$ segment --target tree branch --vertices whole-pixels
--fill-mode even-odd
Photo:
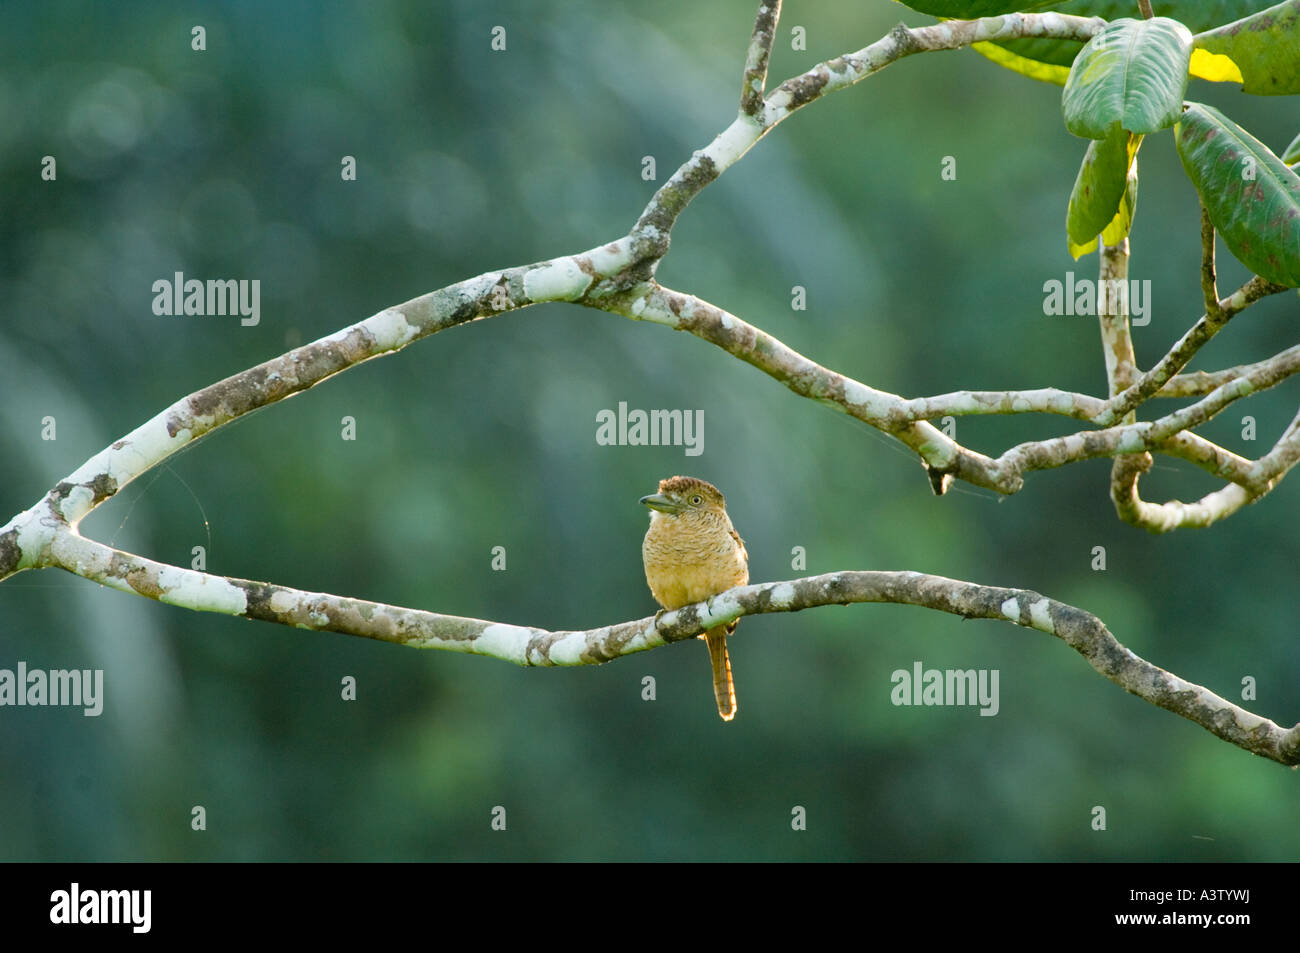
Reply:
[[[745,112],[706,149],[695,153],[656,194],[629,236],[579,254],[480,275],[414,299],[185,397],[89,460],[51,490],[44,499],[0,528],[0,579],[39,563],[59,523],[75,528],[89,512],[153,466],[225,423],[309,388],[336,373],[448,327],[544,301],[571,301],[689,330],[762,369],[798,393],[840,409],[892,435],[917,452],[940,487],[949,475],[1005,494],[1019,491],[1025,470],[1057,466],[1087,457],[1149,450],[1282,372],[1291,373],[1289,358],[1279,355],[1219,384],[1203,401],[1170,417],[1178,426],[1146,431],[1121,428],[1016,446],[995,460],[960,446],[922,418],[944,413],[1045,411],[1089,418],[1099,425],[1124,416],[1150,395],[1159,391],[1223,322],[1260,297],[1284,289],[1257,277],[1208,313],[1151,372],[1097,410],[1096,398],[1049,389],[1017,393],[966,392],[912,401],[867,386],[814,363],[758,329],[701,300],[662,288],[651,280],[656,264],[668,249],[668,229],[688,200],[786,116],[828,92],[851,85],[895,60],[917,52],[955,48],[990,39],[1043,36],[1089,39],[1105,21],[1049,14],[1017,14],[910,29],[902,25],[863,50],[820,64],[780,85],[751,116]],[[1202,465],[1233,471],[1231,477],[1254,489],[1275,480],[1294,460],[1295,441],[1288,436],[1242,477],[1241,460],[1210,444],[1179,437],[1177,451]],[[748,91],[762,85],[780,5],[774,3],[759,8],[746,69]],[[1220,377],[1200,377],[1179,385],[1203,387]]]
[[[1247,365],[1241,365],[1213,372],[1201,371],[1177,375],[1169,380],[1154,396],[1160,398],[1203,396],[1223,385],[1260,369],[1288,359],[1293,347],[1262,361]]]
[[[1269,491],[1300,459],[1300,412],[1268,453],[1253,463],[1189,432],[1227,406],[1300,370],[1300,345],[1258,363],[1215,373],[1178,374],[1195,353],[1235,315],[1258,299],[1285,289],[1256,276],[1223,302],[1216,298],[1213,229],[1203,211],[1201,281],[1207,312],[1147,374],[1138,374],[1126,315],[1103,306],[1101,328],[1107,357],[1108,399],[1049,388],[1017,392],[962,392],[909,400],[868,386],[811,361],[775,338],[706,301],[662,287],[652,277],[677,217],[693,198],[792,112],[912,54],[1020,37],[1092,38],[1105,21],[1053,14],[1017,14],[915,28],[901,25],[868,47],[817,65],[766,94],[767,70],[780,11],[780,0],[760,4],[746,59],[739,115],[709,146],[694,153],[655,194],[628,236],[585,252],[479,275],[409,301],[196,392],[179,401],[90,459],[0,530],[0,580],[26,568],[56,567],[118,589],[182,607],[420,647],[480,654],[527,666],[594,664],[683,640],[744,615],[864,602],[901,602],[971,618],[1000,619],[1052,634],[1076,650],[1100,673],[1135,695],[1198,724],[1225,741],[1284,764],[1300,764],[1300,724],[1287,730],[1134,655],[1093,615],[1026,590],[998,588],[912,572],[843,572],[732,589],[712,599],[653,617],[588,630],[559,632],[422,611],[178,568],[81,537],[76,528],[88,513],[156,464],[226,423],[314,386],[335,374],[446,328],[546,301],[569,301],[691,332],[765,372],[802,396],[827,404],[896,437],[916,452],[931,470],[1006,494],[1020,490],[1025,472],[1100,456],[1118,456],[1111,493],[1125,518],[1156,531],[1213,522]],[[926,421],[947,414],[1050,412],[1088,421],[1103,428],[1019,445],[994,458],[966,449]],[[1192,504],[1143,502],[1136,485],[1153,449],[1169,452],[1234,482]],[[1151,422],[1135,422],[1135,409],[1151,396],[1199,396],[1199,401]],[[1102,278],[1127,278],[1127,242],[1102,251]]]
[[[1051,388],[1019,391],[961,391],[928,397],[904,399],[902,412],[912,420],[930,420],[945,416],[980,415],[1003,415],[1029,413],[1042,413],[1060,415],[1087,421],[1101,413],[1105,406],[1105,401],[1093,396]]]
[[[951,472],[974,484],[1005,493],[1017,492],[1024,482],[1018,473],[1005,474],[994,460],[962,447],[929,423],[910,419],[904,409],[906,401],[897,395],[877,390],[814,362],[758,328],[700,298],[664,287],[656,282],[649,282],[603,299],[597,306],[634,319],[650,321],[694,334],[768,374],[794,392],[839,410],[890,434],[917,452],[930,468],[941,473]]]
[[[1235,400],[1277,383],[1300,369],[1296,356],[1287,352],[1255,367],[1245,377],[1229,382],[1197,402],[1154,421],[1128,424],[1015,445],[995,459],[967,449],[932,426],[910,415],[918,408],[930,416],[929,398],[912,401],[874,388],[818,364],[740,318],[701,299],[665,287],[654,281],[602,299],[599,306],[638,320],[647,320],[694,334],[763,371],[794,392],[834,408],[896,437],[914,450],[931,469],[1004,494],[1019,492],[1025,472],[1054,468],[1085,459],[1158,450],[1179,431],[1206,422]],[[956,407],[981,401],[1006,408],[1005,413],[1048,407],[1071,416],[1073,410],[1093,407],[1095,398],[1046,390],[998,395],[976,392],[934,398],[943,406]],[[1228,457],[1199,442],[1182,442],[1179,448],[1195,462],[1230,463]],[[1255,486],[1264,486],[1253,469],[1237,476]]]
[[[586,630],[556,631],[435,613],[190,570],[164,564],[87,539],[61,523],[47,549],[44,565],[56,566],[117,589],[198,611],[208,611],[318,631],[330,631],[419,648],[431,648],[486,656],[525,666],[570,666],[596,664],[687,639],[745,615],[799,611],[820,606],[881,602],[914,605],[961,616],[1008,621],[1053,635],[1080,653],[1097,671],[1127,691],[1198,724],[1224,740],[1253,753],[1290,765],[1300,763],[1300,725],[1288,730],[1149,663],[1120,644],[1101,621],[1089,613],[1026,590],[993,587],[914,572],[834,572],[811,577],[734,588],[708,600],[650,617]]]
[[[201,436],[237,417],[306,389],[355,364],[391,352],[438,330],[542,301],[572,301],[691,330],[766,371],[797,392],[841,409],[891,434],[918,453],[934,478],[957,477],[1001,493],[1018,492],[1026,469],[1056,466],[1100,452],[1131,452],[1106,437],[1013,448],[996,460],[962,447],[923,419],[937,413],[1018,412],[1042,410],[1104,423],[1107,415],[1127,412],[1164,384],[1200,344],[1195,342],[1162,366],[1097,411],[1097,399],[1048,389],[998,395],[975,391],[909,402],[827,370],[718,308],[652,284],[653,269],[668,249],[668,230],[689,199],[747,151],[765,132],[804,105],[832,91],[849,86],[894,61],[917,52],[956,48],[985,40],[1043,36],[1089,39],[1104,21],[1049,14],[1019,14],[911,28],[900,25],[887,36],[861,50],[818,65],[784,83],[764,99],[762,110],[743,114],[706,149],[695,153],[655,195],[630,235],[584,253],[484,274],[420,297],[188,396],[89,460],[25,515],[65,521],[75,528],[85,515],[142,473]],[[746,67],[747,91],[762,86],[780,5],[774,3],[760,6]],[[18,545],[15,520],[0,530],[0,578],[31,564],[33,545]],[[1224,313],[1235,312],[1274,287],[1257,278],[1226,303]],[[1182,442],[1181,449],[1203,464],[1224,465],[1224,455]]]
[[[1122,502],[1130,522],[1154,533],[1161,533],[1185,527],[1205,527],[1226,517],[1271,491],[1300,459],[1300,412],[1268,454],[1253,462],[1244,461],[1216,448],[1216,459],[1230,472],[1225,474],[1233,483],[1189,505],[1176,500],[1161,504],[1153,504],[1141,500],[1134,485]],[[1194,447],[1184,443],[1177,447],[1177,455],[1198,462],[1193,455],[1206,453],[1208,448]],[[1176,439],[1187,438],[1188,434],[1180,433]]]
[[[1215,256],[1215,229],[1203,202],[1200,202],[1200,218],[1202,251],[1201,266],[1201,287],[1207,316],[1216,316],[1220,309],[1217,288]]]
[[[1251,475],[1254,462],[1230,451],[1194,433],[1179,432],[1162,444],[1160,450],[1172,456],[1180,458],[1201,467],[1214,475],[1249,488],[1255,483]]]
[[[781,10],[781,0],[763,0],[758,11],[746,59],[740,104],[740,116],[757,117],[762,107],[766,86],[768,64],[775,37],[775,32]]]
[[[1119,287],[1127,288],[1129,272],[1129,241],[1125,238],[1113,246],[1100,246],[1099,267],[1098,317],[1102,340],[1104,360],[1107,376],[1108,396],[1113,396],[1129,386],[1137,372],[1136,359],[1130,329],[1126,294],[1117,293]]]
[[[1122,418],[1164,387],[1191,359],[1194,355],[1226,325],[1229,320],[1263,297],[1289,290],[1284,286],[1275,284],[1256,275],[1250,279],[1228,299],[1221,301],[1213,312],[1208,312],[1195,323],[1154,367],[1133,384],[1107,402],[1107,409],[1096,417],[1094,423],[1105,426]]]
[[[764,98],[762,110],[746,111],[743,98],[741,114],[704,149],[696,151],[655,194],[632,230],[633,235],[664,241],[681,213],[694,197],[749,151],[764,135],[799,109],[829,93],[849,87],[898,60],[915,53],[957,49],[982,41],[1035,37],[1051,37],[1085,42],[1106,25],[1104,20],[1051,13],[1031,14],[1016,13],[967,21],[950,21],[914,28],[899,24],[885,37],[857,51],[820,63],[798,76],[788,79]],[[763,40],[751,40],[750,55],[754,55],[755,43]],[[746,79],[750,77],[747,58]]]
[[[595,300],[640,279],[647,261],[659,252],[654,243],[630,236],[579,254],[479,275],[391,307],[351,326],[206,387],[182,399],[97,454],[56,485],[41,502],[0,528],[0,580],[39,558],[31,528],[46,519],[66,523],[75,528],[86,515],[138,477],[203,436],[237,418],[311,388],[330,377],[373,358],[395,352],[414,341],[450,327],[544,301]],[[20,546],[16,535],[20,526],[27,526],[28,542]]]
[[[1107,380],[1107,394],[1111,398],[1131,385],[1138,372],[1129,321],[1127,292],[1128,285],[1129,243],[1126,236],[1113,246],[1099,245],[1098,315]],[[1149,451],[1116,456],[1112,463],[1109,491],[1120,518],[1128,520],[1132,515],[1122,503],[1131,491],[1135,492],[1141,475],[1149,470],[1154,462]],[[1121,418],[1123,424],[1132,426],[1136,421],[1136,411],[1132,410]]]

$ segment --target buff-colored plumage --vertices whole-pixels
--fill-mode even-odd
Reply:
[[[642,545],[647,582],[656,601],[667,610],[705,600],[732,587],[748,583],[747,552],[727,513],[723,495],[709,482],[690,477],[677,476],[659,481],[659,492],[640,501],[652,509],[650,525]],[[736,622],[710,629],[703,637],[708,644],[713,672],[714,694],[720,716],[729,722],[737,709],[726,638],[735,629]]]

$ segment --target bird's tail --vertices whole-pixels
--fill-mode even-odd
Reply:
[[[734,719],[737,708],[736,697],[727,644],[727,636],[730,631],[734,631],[734,624],[727,626],[721,626],[708,630],[704,636],[706,640],[711,660],[714,693],[719,715],[725,722]]]

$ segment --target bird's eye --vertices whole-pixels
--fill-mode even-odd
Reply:
[[[702,497],[697,494],[691,497],[689,502],[693,505],[699,506],[702,502]]]

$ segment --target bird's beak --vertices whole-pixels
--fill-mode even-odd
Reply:
[[[681,504],[675,502],[665,495],[661,493],[641,497],[639,502],[644,505],[654,510],[666,513],[673,514],[680,512],[683,508]]]

